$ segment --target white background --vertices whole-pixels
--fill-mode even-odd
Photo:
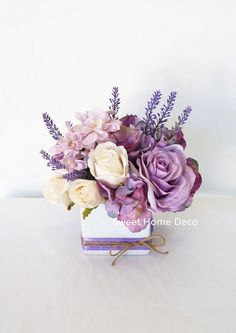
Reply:
[[[189,104],[193,107],[192,116],[185,128],[185,134],[188,141],[188,154],[199,160],[204,182],[202,191],[231,194],[235,194],[236,185],[235,170],[236,159],[235,142],[236,105],[235,88],[236,62],[236,4],[235,0],[193,1],[136,1],[122,0],[118,1],[40,0],[19,1],[9,0],[0,2],[0,143],[1,147],[0,170],[0,196],[40,196],[41,183],[49,172],[38,153],[41,148],[49,148],[53,143],[42,122],[41,116],[42,112],[48,112],[62,129],[64,120],[74,120],[74,113],[98,106],[107,106],[110,92],[113,85],[119,85],[122,101],[122,113],[135,113],[142,114],[147,100],[154,89],[161,89],[165,99],[170,90],[177,90],[179,94],[172,120],[172,123],[185,106]]]

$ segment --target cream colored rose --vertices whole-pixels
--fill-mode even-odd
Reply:
[[[53,203],[60,203],[66,206],[67,209],[71,207],[72,203],[68,193],[69,185],[68,181],[67,180],[63,178],[63,173],[55,172],[54,172],[52,177],[45,183],[42,190],[44,197],[48,200]]]
[[[123,182],[128,175],[129,166],[128,163],[128,158],[126,149],[122,146],[118,146],[111,142],[99,143],[93,152],[92,150],[89,154],[88,165],[90,169],[91,174],[98,180],[106,181],[108,183],[112,185],[118,185]]]
[[[104,202],[104,200],[100,194],[96,181],[92,180],[77,179],[70,184],[69,191],[69,195],[72,201],[82,207],[87,208],[93,208]]]

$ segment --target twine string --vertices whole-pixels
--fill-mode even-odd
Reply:
[[[94,247],[99,246],[111,246],[111,248],[109,253],[112,257],[116,257],[115,258],[112,262],[112,266],[114,266],[118,259],[129,250],[135,247],[143,246],[148,248],[152,251],[162,254],[168,254],[168,251],[162,251],[158,249],[157,248],[157,247],[165,245],[165,238],[161,234],[157,234],[141,239],[141,240],[125,242],[123,241],[104,241],[100,242],[96,241],[86,241],[82,240],[83,245],[88,246]],[[158,244],[154,244],[150,242],[153,240],[159,240]],[[123,247],[115,252],[114,247],[118,247],[116,246]]]
[[[134,247],[139,246],[145,246],[151,250],[152,251],[162,254],[168,254],[168,251],[161,251],[157,249],[157,246],[161,246],[165,245],[165,239],[162,235],[158,234],[156,235],[150,236],[138,241],[132,242],[126,242],[127,245],[123,248],[113,253],[113,249],[111,249],[109,253],[110,253],[111,256],[115,257],[115,258],[112,263],[112,266],[114,266],[118,259],[127,251]],[[161,242],[158,244],[153,244],[149,242],[155,239],[159,239]],[[114,244],[111,245],[114,246]]]

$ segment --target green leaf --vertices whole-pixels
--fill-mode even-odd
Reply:
[[[98,208],[96,207],[92,208],[85,208],[82,214],[83,215],[83,219],[84,219],[89,216],[89,215],[93,209]]]

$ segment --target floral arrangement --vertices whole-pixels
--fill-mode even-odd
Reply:
[[[47,152],[41,150],[41,154],[53,171],[53,175],[44,186],[43,191],[44,196],[51,201],[63,203],[69,210],[75,203],[84,208],[83,217],[86,218],[90,212],[100,204],[104,204],[108,215],[122,221],[133,232],[138,232],[147,226],[146,220],[152,219],[153,212],[179,212],[190,206],[194,195],[201,185],[201,176],[198,171],[198,163],[194,159],[185,157],[184,150],[187,145],[182,131],[182,127],[188,119],[191,112],[191,107],[186,107],[180,115],[172,128],[167,128],[166,123],[173,109],[177,93],[172,91],[165,104],[157,112],[156,109],[161,100],[161,91],[155,91],[148,102],[142,119],[135,115],[130,115],[120,118],[118,116],[120,101],[118,87],[113,87],[109,110],[98,109],[82,113],[76,113],[76,123],[66,122],[66,133],[62,134],[47,113],[43,113],[43,120],[56,144]],[[136,224],[126,222],[131,220],[140,221]]]

